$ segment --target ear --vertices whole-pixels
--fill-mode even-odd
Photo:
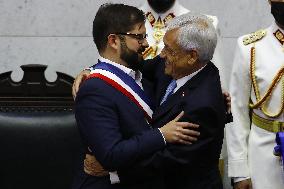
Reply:
[[[191,50],[188,54],[188,59],[187,63],[191,65],[197,61],[199,57],[199,56],[196,50]]]
[[[110,34],[107,39],[107,44],[111,47],[116,50],[118,50],[118,49],[120,45],[120,41],[116,35],[114,34]]]

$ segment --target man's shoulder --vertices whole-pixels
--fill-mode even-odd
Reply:
[[[206,66],[208,66],[208,68],[214,72],[214,73],[219,74],[219,72],[218,67],[213,63],[215,62],[210,61],[209,64],[208,62]]]
[[[216,110],[220,108],[223,108],[224,103],[220,83],[217,78],[218,77],[213,77],[211,76],[200,82],[198,86],[193,90],[191,90],[190,86],[185,93],[184,104],[185,110],[195,111],[196,110],[207,109]]]
[[[218,68],[211,62],[209,62],[204,69],[208,70],[204,73],[206,74],[203,73],[204,77],[198,86],[200,89],[200,93],[202,93],[205,97],[206,95],[206,99],[211,100],[215,98],[216,96],[216,95],[220,95],[222,92],[220,79],[219,72]],[[208,95],[209,94],[210,94],[210,93],[215,95]],[[211,97],[213,98],[210,98]]]
[[[196,93],[197,95],[206,96],[207,99],[213,96],[207,94],[211,93],[215,93],[217,94],[221,93],[221,86],[218,68],[211,62],[209,62],[195,77],[197,78],[193,78],[191,79],[196,79],[196,81],[194,81],[196,88],[195,86]],[[193,83],[188,83],[189,88],[191,88],[191,84]]]
[[[109,88],[107,87],[108,85],[106,82],[99,78],[93,77],[91,78],[89,78],[84,81],[80,87],[80,91],[82,89],[98,89],[103,88],[101,89]]]
[[[157,75],[164,75],[164,72],[165,60],[158,55],[154,58],[153,59],[149,59],[145,60],[143,65],[142,66],[142,72],[145,76],[147,73],[144,73],[150,70],[155,72],[154,73]]]
[[[206,66],[201,71],[200,75],[204,75],[203,76],[205,83],[212,82],[220,82],[219,70],[216,65],[212,62],[210,62],[212,61],[208,62]],[[214,78],[216,79],[213,79]]]
[[[255,43],[259,42],[265,38],[267,34],[267,29],[260,29],[256,31],[248,34],[243,35],[238,38],[238,45],[244,48],[249,47],[250,47]]]
[[[96,96],[105,96],[103,97],[111,96],[115,94],[115,88],[113,87],[105,81],[99,78],[89,78],[85,80],[80,87],[78,94],[78,96],[80,96],[88,94],[96,94]]]
[[[256,31],[251,33],[240,36],[237,40],[237,44],[235,52],[235,61],[239,61],[238,62],[243,58],[238,57],[240,56],[244,58],[245,60],[249,60],[250,58],[251,49],[256,45],[262,44],[265,40],[267,36],[267,29],[260,29]]]

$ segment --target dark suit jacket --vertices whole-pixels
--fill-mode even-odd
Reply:
[[[75,114],[78,126],[86,147],[90,148],[92,152],[105,169],[111,171],[118,171],[121,182],[127,184],[127,187],[121,184],[110,185],[109,176],[103,177],[96,177],[85,174],[82,165],[74,183],[74,189],[80,188],[85,189],[89,188],[96,189],[131,188],[161,188],[158,184],[158,177],[148,177],[150,178],[141,177],[142,180],[136,179],[145,174],[141,172],[132,179],[133,164],[156,151],[163,149],[165,145],[163,138],[158,129],[152,129],[145,119],[143,111],[139,109],[136,105],[120,92],[102,80],[97,78],[92,78],[85,81],[80,88],[76,100]],[[145,88],[146,88],[144,79],[142,82]]]
[[[222,183],[218,168],[218,161],[222,146],[225,121],[225,107],[220,82],[218,70],[210,61],[202,70],[171,96],[160,107],[159,104],[165,93],[167,87],[172,78],[164,75],[164,62],[157,57],[154,64],[155,68],[153,68],[153,64],[145,64],[143,75],[155,81],[156,99],[157,108],[154,113],[153,118],[153,128],[160,127],[176,117],[182,110],[185,111],[185,116],[180,120],[200,124],[199,130],[201,134],[196,142],[191,145],[172,145],[168,144],[166,149],[157,153],[145,162],[148,166],[164,170],[165,176],[165,183],[168,188],[183,189],[189,188],[200,189],[222,189]]]

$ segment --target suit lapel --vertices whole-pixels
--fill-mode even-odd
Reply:
[[[157,93],[157,97],[156,95],[157,100],[158,104],[157,102],[157,106],[159,106],[162,99],[166,92],[166,90],[169,84],[170,84],[171,78],[164,80],[160,85],[159,89],[160,87],[160,89]]]
[[[149,99],[150,105],[153,111],[154,111],[156,107],[155,108],[154,95],[154,88],[153,83],[148,80],[144,78],[143,77],[141,81],[143,88],[143,90],[145,94],[148,98]]]
[[[165,94],[167,88],[172,79],[170,76],[166,75],[163,73],[161,73],[158,77],[158,79],[155,86],[155,103],[156,107],[159,107],[160,105],[161,100]]]
[[[181,109],[183,109],[182,105],[184,104],[180,103],[184,97],[188,96],[200,83],[204,79],[206,78],[210,71],[212,63],[208,63],[207,66],[191,79],[188,81],[181,87],[172,95],[161,105],[157,107],[153,115],[153,118],[156,119],[162,116],[168,112],[176,105],[182,106],[181,107]],[[164,91],[165,91],[169,83],[169,82],[166,83],[164,87]],[[164,92],[160,94],[159,99],[159,100],[163,97],[164,93]]]
[[[178,91],[169,97],[168,98],[164,103],[159,106],[158,106],[153,115],[153,119],[159,118],[160,117],[169,112],[175,105],[179,104],[181,103],[177,103],[181,100],[182,94],[181,96],[181,92],[178,92]]]
[[[153,83],[144,78],[143,77],[141,81],[143,88],[143,89],[146,95],[147,95],[152,98],[153,94]]]

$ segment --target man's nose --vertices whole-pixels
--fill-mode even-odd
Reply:
[[[142,46],[146,48],[150,47],[149,46],[148,42],[146,38],[144,38],[142,42]]]

